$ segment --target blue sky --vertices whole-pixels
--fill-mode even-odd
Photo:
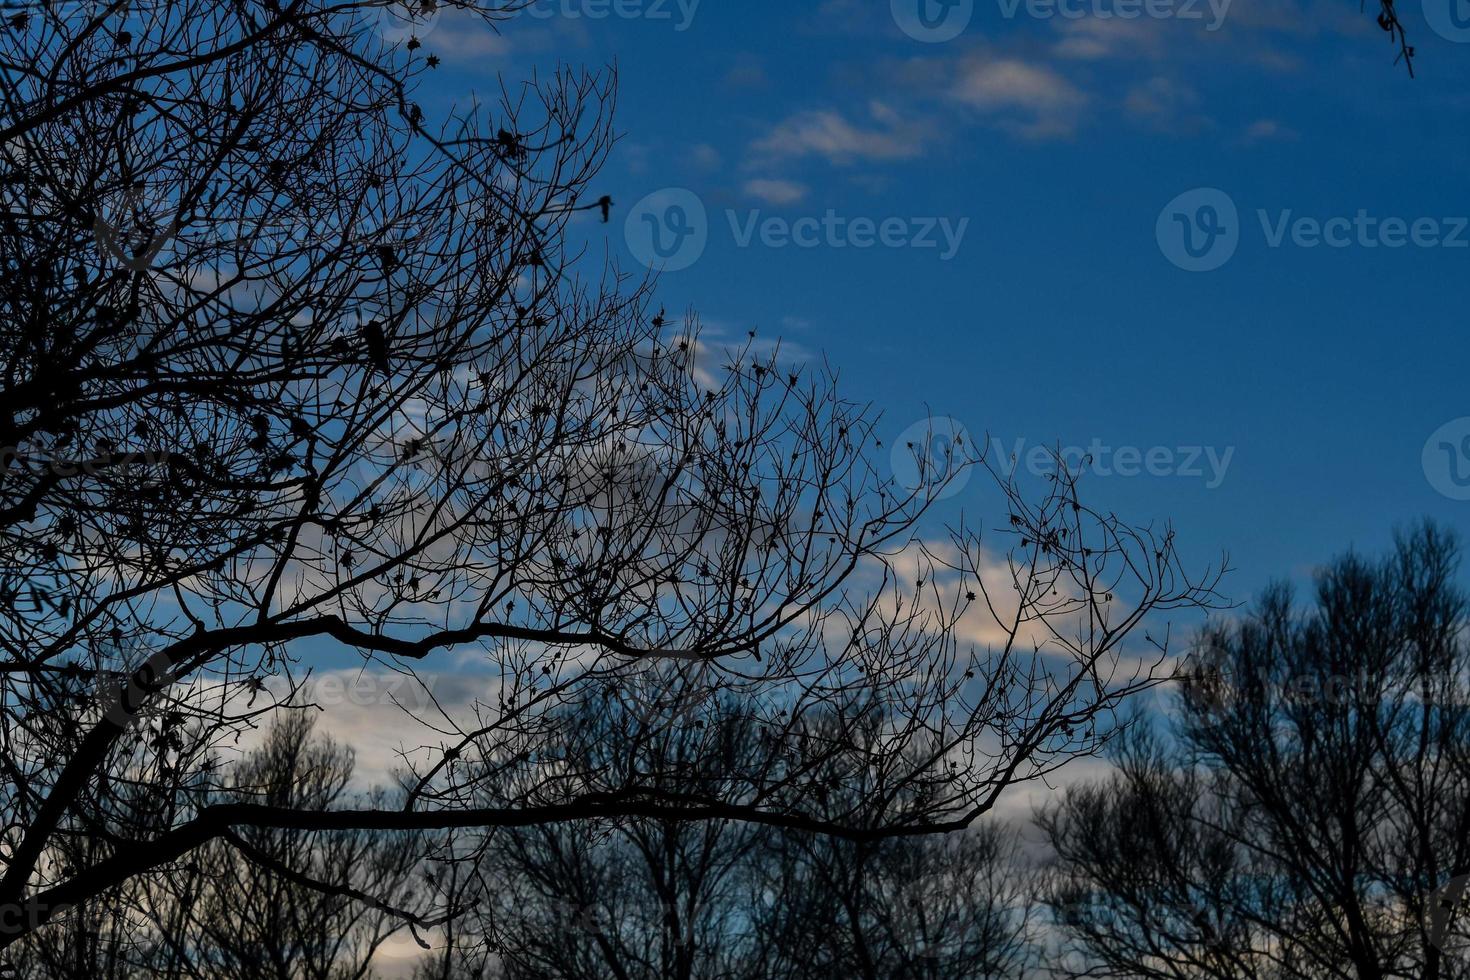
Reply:
[[[1470,286],[1470,42],[1470,4],[1457,12],[1407,0],[1401,15],[1417,49],[1416,80],[1394,63],[1395,49],[1355,0],[1223,0],[1114,7],[1094,0],[975,0],[951,10],[949,41],[910,36],[898,24],[920,0],[836,0],[799,6],[760,0],[542,0],[493,34],[446,15],[424,39],[445,61],[431,83],[445,102],[557,64],[618,66],[620,142],[594,191],[616,198],[612,222],[578,224],[594,251],[638,271],[648,243],[626,229],[664,221],[671,187],[693,193],[705,244],[691,265],[663,273],[657,292],[670,311],[697,310],[712,338],[783,337],[794,356],[827,354],[850,398],[873,401],[890,439],[930,415],[952,417],[1008,455],[1017,446],[1103,447],[1120,465],[1084,478],[1084,494],[1132,521],[1173,520],[1188,555],[1203,563],[1228,549],[1236,570],[1226,589],[1243,600],[1277,575],[1299,575],[1351,544],[1377,551],[1397,524],[1427,515],[1470,532],[1470,512],[1449,467],[1470,475],[1467,315]],[[996,501],[978,481],[940,509],[995,525],[987,511]],[[1186,227],[1202,248],[1213,225],[1224,231],[1199,272],[1178,267]],[[803,248],[782,237],[804,217]]]

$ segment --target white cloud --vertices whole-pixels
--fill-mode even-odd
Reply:
[[[719,152],[712,145],[705,143],[699,143],[689,149],[688,158],[691,165],[701,170],[718,170],[722,165],[723,161]]]
[[[979,57],[964,64],[950,93],[951,99],[971,108],[988,113],[1020,113],[1030,118],[1019,127],[1023,135],[1039,138],[1069,135],[1075,130],[1081,111],[1088,101],[1087,96],[1063,76],[1047,67],[1035,65],[1016,59]]]
[[[1055,22],[1062,37],[1053,47],[1054,55],[1070,60],[1095,60],[1123,57],[1141,57],[1156,58],[1164,53],[1162,22],[1156,19],[1123,20],[1090,18],[1060,19]]]
[[[451,8],[423,38],[424,51],[440,56],[447,62],[466,65],[481,63],[488,59],[503,59],[511,53],[511,43],[504,35],[496,31],[480,17]]]
[[[771,83],[763,63],[757,56],[746,53],[740,55],[724,77],[724,85],[736,89],[764,89],[769,87]]]
[[[871,108],[878,121],[878,127],[868,128],[849,122],[840,112],[829,110],[812,110],[799,113],[778,124],[769,134],[751,145],[752,154],[760,159],[796,159],[815,156],[837,165],[849,165],[857,161],[891,161],[915,158],[922,152],[922,132],[919,127],[906,123],[889,109],[875,103]]]
[[[406,756],[423,764],[434,759],[449,737],[441,733],[449,720],[463,726],[473,725],[475,702],[493,703],[499,688],[497,680],[485,674],[419,670],[412,673],[391,671],[378,667],[315,671],[309,679],[297,678],[304,686],[293,698],[284,678],[273,677],[265,684],[271,698],[309,707],[317,716],[317,731],[352,749],[355,756],[354,788],[390,785],[394,772],[403,768]],[[253,748],[264,735],[263,727],[241,742],[239,752]]]
[[[1274,119],[1260,119],[1250,124],[1244,135],[1244,141],[1248,144],[1270,141],[1295,141],[1299,135],[1293,130]]]
[[[1194,129],[1204,122],[1197,109],[1199,97],[1193,88],[1182,82],[1161,75],[1131,86],[1124,100],[1125,111],[1134,117],[1165,129]]]
[[[768,204],[779,206],[799,202],[807,196],[808,189],[805,185],[792,181],[777,179],[752,179],[745,183],[743,189],[746,194]]]

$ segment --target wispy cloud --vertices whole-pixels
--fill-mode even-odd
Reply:
[[[690,165],[700,170],[709,171],[717,170],[723,165],[723,160],[718,150],[708,143],[700,143],[690,148],[687,155]]]
[[[770,88],[771,81],[760,58],[752,54],[743,53],[736,57],[734,64],[724,76],[724,84],[730,88],[744,90]]]
[[[1124,109],[1132,117],[1158,129],[1177,132],[1194,132],[1207,125],[1208,121],[1198,110],[1200,96],[1188,83],[1164,76],[1156,76],[1130,87],[1124,99]]]
[[[1271,141],[1294,141],[1299,138],[1298,133],[1274,119],[1259,119],[1250,124],[1243,136],[1243,141],[1247,144],[1253,144]]]
[[[1057,57],[1068,60],[1090,61],[1124,57],[1156,59],[1165,53],[1164,36],[1164,22],[1157,19],[1126,20],[1090,18],[1056,20],[1056,26],[1061,36],[1051,49]]]
[[[809,189],[804,185],[793,181],[777,179],[752,179],[745,183],[743,189],[747,195],[768,204],[780,206],[798,202],[805,198]]]
[[[480,17],[455,8],[448,8],[435,22],[423,41],[425,48],[445,61],[462,69],[483,66],[486,61],[500,61],[512,55],[512,45],[508,38]]]
[[[923,127],[906,122],[881,103],[875,102],[868,107],[874,124],[860,124],[849,121],[841,112],[833,110],[811,110],[798,113],[777,124],[771,132],[751,144],[750,151],[756,161],[767,161],[816,157],[835,165],[844,166],[863,161],[892,161],[915,158],[922,153]]]
[[[1049,67],[1013,58],[993,58],[981,56],[969,60],[961,66],[958,76],[949,94],[952,100],[982,113],[1012,118],[1023,135],[1035,138],[1066,136],[1074,132],[1088,97],[1061,74]]]

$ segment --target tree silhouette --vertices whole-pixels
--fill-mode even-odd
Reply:
[[[1009,835],[989,824],[958,835],[911,839],[853,840],[734,821],[695,822],[636,818],[496,831],[478,840],[460,835],[430,863],[445,884],[444,902],[469,907],[437,954],[419,966],[418,980],[457,980],[493,976],[516,980],[749,978],[998,978],[1019,976],[1030,957],[1026,887]],[[657,727],[642,740],[627,740],[624,721],[597,700],[570,709],[568,754],[590,753],[612,761],[605,747],[640,742],[634,767],[690,773],[709,781],[736,781],[762,755],[759,720],[733,700],[708,707],[709,726]],[[857,796],[864,791],[859,780],[848,778],[832,792]]]
[[[202,847],[182,861],[120,885],[98,901],[61,913],[56,921],[27,935],[17,946],[20,977],[53,980],[234,977],[243,980],[341,980],[368,975],[372,959],[384,940],[403,925],[401,918],[365,901],[328,894],[306,880],[342,883],[359,895],[382,895],[407,906],[415,901],[412,877],[422,854],[421,844],[406,835],[351,831],[318,834],[243,829],[235,842],[218,841]],[[311,716],[288,712],[273,723],[260,746],[229,767],[221,797],[313,808],[352,803],[353,752],[315,732]],[[77,866],[86,866],[103,850],[90,840],[74,839]],[[367,803],[383,803],[381,790],[365,794]]]
[[[1109,739],[1113,706],[1155,682],[1167,654],[1160,630],[1153,659],[1122,648],[1152,615],[1212,602],[1215,577],[1183,573],[1170,531],[1131,527],[1082,503],[1066,473],[1033,499],[1002,479],[1008,520],[991,536],[960,528],[944,548],[915,544],[916,526],[939,488],[983,460],[968,446],[922,487],[900,487],[874,461],[874,418],[838,395],[825,368],[793,370],[752,342],[715,367],[691,319],[678,329],[650,313],[648,284],[583,266],[568,232],[608,149],[612,78],[570,70],[503,90],[499,100],[430,114],[413,97],[437,61],[417,37],[384,39],[377,0],[182,0],[178,3],[42,5],[12,15],[1,31],[0,199],[4,329],[0,329],[0,444],[7,446],[0,509],[0,754],[6,773],[0,853],[0,949],[72,909],[224,842],[259,863],[253,833],[443,831],[622,817],[740,821],[869,839],[963,829],[1018,781],[1039,777]],[[217,753],[286,704],[301,704],[299,659],[334,648],[410,673],[448,651],[475,651],[495,680],[470,721],[425,710],[419,737],[435,754],[415,760],[402,804],[337,806],[320,799],[225,800]],[[765,732],[764,757],[734,784],[628,767],[584,773],[534,753],[588,687],[636,690],[651,667],[695,675],[704,688],[746,700]],[[874,716],[888,720],[864,745],[871,794],[826,805],[805,786]],[[362,900],[345,876],[310,887]],[[983,645],[963,639],[978,618],[994,627]],[[441,3],[493,21],[505,9]],[[815,739],[809,729],[819,709],[835,734]]]
[[[1459,552],[1450,534],[1425,525],[1400,537],[1395,552],[1379,563],[1350,553],[1320,573],[1313,606],[1300,610],[1284,586],[1268,592],[1247,621],[1209,631],[1188,674],[1173,744],[1162,735],[1137,737],[1113,780],[1071,792],[1041,822],[1057,853],[1051,901],[1083,962],[1067,975],[1190,978],[1450,978],[1470,976],[1465,924],[1458,907],[1470,867],[1470,702],[1466,685],[1465,596],[1454,584]]]
[[[315,882],[347,885],[352,893],[407,907],[417,901],[412,880],[420,854],[411,835],[350,830],[325,833],[262,830],[244,826],[235,841],[219,842],[194,854],[185,875],[175,871],[162,877],[160,902],[176,902],[192,910],[187,926],[169,943],[189,950],[198,973],[250,980],[290,980],[301,977],[341,980],[364,976],[380,945],[404,924],[401,918],[347,894],[326,894]],[[226,798],[303,809],[322,809],[344,805],[391,806],[380,790],[355,799],[348,787],[354,771],[353,752],[329,738],[313,734],[313,717],[296,712],[282,716],[270,729],[262,746],[232,769],[224,793]]]
[[[1395,0],[1380,0],[1379,11],[1376,22],[1380,29],[1386,33],[1398,52],[1394,63],[1402,61],[1410,77],[1414,77],[1414,60],[1416,56],[1416,49],[1409,44],[1408,33],[1400,19]]]

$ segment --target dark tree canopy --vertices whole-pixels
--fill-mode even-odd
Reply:
[[[1134,739],[1112,780],[1073,791],[1042,820],[1057,855],[1051,897],[1085,967],[1072,976],[1384,980],[1470,977],[1465,917],[1458,910],[1470,873],[1470,649],[1466,641],[1466,596],[1456,583],[1459,552],[1454,538],[1427,525],[1401,536],[1394,552],[1379,562],[1351,553],[1324,569],[1311,602],[1299,604],[1284,586],[1268,592],[1245,621],[1209,631],[1186,680],[1179,716],[1164,734]]]
[[[801,980],[863,978],[867,980],[996,980],[1018,976],[1033,959],[1029,889],[1011,832],[989,821],[963,833],[864,841],[735,821],[637,819],[516,829],[479,839],[439,841],[429,861],[450,905],[462,904],[472,912],[455,921],[442,951],[420,967],[419,980],[455,980],[485,974],[512,980],[654,980]],[[673,726],[648,734],[625,764],[714,783],[737,783],[762,752],[760,718],[728,698],[710,709],[707,726]],[[620,720],[598,701],[571,708],[565,752],[616,764],[608,747],[621,745]],[[867,790],[853,765],[817,792],[858,800]]]
[[[381,945],[403,925],[399,915],[350,895],[325,895],[305,879],[340,883],[359,895],[371,894],[405,907],[423,904],[425,890],[415,876],[423,847],[403,833],[384,834],[361,830],[315,833],[242,828],[237,837],[202,846],[166,875],[138,877],[111,889],[50,927],[29,933],[15,946],[15,976],[23,980],[175,980],[229,977],[233,980],[348,980],[368,976]],[[225,770],[222,794],[306,808],[385,804],[381,792],[357,793],[348,787],[355,770],[352,750],[313,731],[313,716],[297,711],[281,715],[256,748]],[[74,837],[63,859],[83,867],[106,852],[101,843]]]
[[[1152,616],[1212,602],[1215,577],[1182,571],[1170,530],[1131,527],[1084,504],[1065,475],[1036,495],[1001,480],[999,517],[942,545],[918,541],[917,526],[940,482],[986,461],[966,446],[940,479],[902,488],[876,462],[875,417],[836,392],[830,371],[789,367],[756,345],[712,356],[689,319],[675,326],[650,305],[651,285],[581,261],[567,223],[602,197],[595,175],[610,146],[611,76],[571,71],[504,87],[498,99],[431,115],[413,97],[437,59],[416,37],[389,40],[375,28],[386,4],[367,0],[198,0],[139,5],[120,1],[20,9],[0,29],[0,445],[0,759],[5,768],[0,848],[1,949],[67,911],[141,878],[169,875],[221,841],[260,863],[252,833],[466,831],[618,817],[738,821],[865,839],[960,829],[991,808],[1007,788],[1095,750],[1114,733],[1113,707],[1159,680],[1167,630],[1136,638]],[[493,680],[470,720],[426,710],[403,800],[394,803],[241,793],[217,763],[244,733],[301,699],[301,660],[333,648],[404,671],[470,650]],[[598,691],[634,707],[673,682],[740,699],[763,733],[736,781],[624,766],[589,771],[539,750],[561,723],[557,708]],[[829,792],[834,766],[859,750],[862,795]],[[631,739],[698,719],[632,710]],[[342,877],[309,885],[339,897],[355,887]],[[493,22],[503,9],[444,3]]]

